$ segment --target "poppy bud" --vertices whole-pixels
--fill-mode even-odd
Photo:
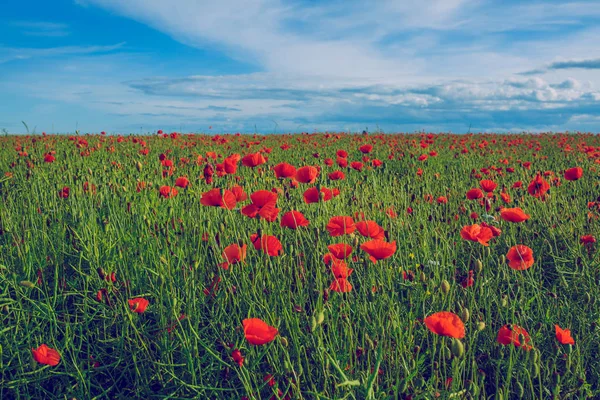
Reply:
[[[426,283],[426,276],[424,272],[422,271],[420,271],[420,281],[424,283],[425,281]]]
[[[482,272],[483,265],[481,260],[477,259],[475,263],[475,271],[478,275],[479,274]]]
[[[499,264],[502,265],[506,262],[506,260],[505,255],[501,255],[499,259]]]
[[[467,308],[463,308],[460,312],[459,316],[463,322],[467,322],[469,320],[470,314],[469,309]]]
[[[316,321],[318,325],[322,324],[324,322],[325,314],[324,316],[324,311],[320,311],[318,315],[317,316],[317,321]]]
[[[26,287],[31,289],[35,288],[35,284],[30,281],[26,280],[24,280],[20,282],[20,284],[21,286]]]
[[[477,329],[478,331],[482,331],[486,326],[485,322],[481,321],[477,323]]]
[[[508,301],[506,296],[504,295],[503,294],[501,302],[502,306],[503,307],[507,307],[508,305]]]
[[[113,272],[111,272],[110,277],[110,279],[113,283],[116,282],[116,274],[113,270]]]
[[[279,339],[281,343],[284,347],[288,347],[288,342],[287,338],[286,338],[282,336],[280,336]]]
[[[571,354],[572,352],[572,346],[571,344],[567,344],[566,347],[566,352],[567,354]]]
[[[450,289],[450,285],[448,281],[444,279],[441,283],[440,288],[441,292],[445,295],[446,295],[449,293]]]
[[[457,339],[453,339],[451,345],[450,350],[451,348],[452,353],[455,357],[460,358],[464,355],[464,346],[461,341]]]
[[[315,317],[313,315],[311,318],[311,325],[310,329],[312,333],[313,332],[316,330],[317,325],[317,321]]]
[[[142,170],[142,166],[141,162],[138,161],[136,164],[136,168],[138,171],[139,172],[143,171]]]

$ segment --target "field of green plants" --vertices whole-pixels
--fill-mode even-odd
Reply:
[[[585,134],[504,135],[500,134],[379,134],[213,135],[162,133],[147,136],[75,135],[1,136],[0,141],[0,399],[187,399],[600,399],[600,260],[598,252],[600,205],[600,136]]]

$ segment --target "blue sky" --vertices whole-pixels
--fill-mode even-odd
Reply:
[[[161,129],[168,131],[217,132],[273,132],[380,129],[387,132],[438,131],[513,131],[600,131],[600,3],[596,0],[563,1],[417,0],[367,2],[355,0],[219,0],[92,0],[8,1],[0,19],[0,129],[23,133],[22,120],[38,132],[149,132]]]

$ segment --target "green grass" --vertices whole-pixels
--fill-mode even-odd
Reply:
[[[600,146],[600,137],[589,135],[436,135],[427,149],[418,147],[427,135],[340,135],[224,136],[225,142],[205,135],[182,135],[177,138],[126,136],[123,141],[103,136],[7,136],[0,140],[0,196],[0,398],[137,398],[268,399],[280,392],[292,399],[496,398],[500,399],[595,398],[600,397],[600,265],[596,243],[587,249],[578,238],[588,233],[599,237],[598,211],[587,207],[598,198],[598,157],[583,146]],[[281,214],[298,209],[310,220],[310,226],[293,231],[265,221],[246,217],[237,210],[201,206],[200,195],[213,187],[227,188],[239,183],[249,195],[257,190],[285,189],[276,202]],[[378,223],[397,244],[395,256],[372,264],[358,246],[366,240],[357,233],[332,239],[325,228],[330,217],[360,212]],[[488,212],[476,201],[467,201],[465,191],[480,185],[472,171],[492,166],[505,169],[482,177],[498,182],[497,194],[504,185],[513,200],[511,207],[520,207],[532,217],[521,225],[501,221],[498,210],[504,205],[498,195]],[[322,169],[316,185],[340,189],[340,195],[325,203],[305,204],[302,195],[310,185],[302,184],[296,189],[276,179],[271,168],[283,160],[296,166],[319,165]],[[216,177],[212,186],[203,180],[204,163],[196,164],[197,157],[211,150],[225,157],[233,153],[245,154],[272,147],[267,164],[253,169],[239,165],[236,176]],[[345,294],[327,291],[334,277],[322,260],[329,244],[341,242],[352,244],[357,260],[350,262],[353,291]],[[450,352],[451,338],[437,336],[424,327],[423,318],[437,311],[451,311],[463,316],[469,310],[462,358]],[[349,161],[361,161],[360,144],[373,143],[371,157],[384,161],[380,168],[344,169],[346,180],[329,182],[326,174],[340,168],[323,164],[341,148],[349,152]],[[483,220],[485,214],[495,216],[502,234],[486,247],[460,238],[460,228]],[[280,330],[275,342],[253,347],[243,338],[242,319],[257,317]],[[534,350],[497,344],[497,332],[505,324],[517,324],[530,332]],[[502,258],[516,243],[532,247],[536,263],[526,271],[511,270]],[[273,258],[255,250],[248,236],[258,231],[279,237],[285,255]],[[247,260],[226,270],[220,268],[222,248],[237,241],[248,244]],[[552,171],[550,195],[544,202],[531,197],[525,188],[537,172]],[[62,361],[54,368],[34,362],[31,350],[44,343],[60,352]],[[178,176],[187,176],[192,183],[172,199],[161,199],[157,188],[173,184]],[[571,329],[576,345],[563,347],[554,336],[554,324]],[[126,300],[142,296],[151,302],[144,314],[131,313]],[[476,273],[474,286],[465,289],[459,284],[479,259],[484,267]],[[159,154],[166,153],[177,166],[172,176],[163,177]],[[562,170],[576,165],[584,168],[582,180],[564,181]],[[233,349],[240,349],[246,361],[241,368],[231,359]],[[116,283],[101,279],[97,269],[116,273]],[[100,289],[106,289],[111,303],[95,299]],[[416,157],[434,150],[439,154],[420,163]],[[44,163],[44,154],[55,150],[56,162]],[[85,181],[97,186],[95,194],[82,190]],[[146,141],[149,155],[141,155],[139,140]],[[59,189],[69,186],[69,198],[59,198]],[[136,192],[137,181],[148,182],[148,189]],[[444,279],[451,284],[447,294],[439,289]],[[269,373],[275,378],[272,388],[263,379]],[[387,208],[394,207],[398,218],[386,216]],[[436,204],[436,197],[447,196],[448,204]],[[523,181],[523,189],[512,189],[514,181]],[[89,146],[75,147],[78,139],[85,139]],[[552,176],[561,178],[560,186],[552,186]],[[216,276],[222,280],[208,296]],[[524,168],[519,161],[531,161],[531,170]],[[101,146],[84,157],[80,152]],[[565,153],[563,141],[575,150]],[[19,157],[17,145],[29,154]],[[480,215],[477,221],[470,219],[472,211]],[[414,280],[402,278],[410,270]],[[293,148],[280,150],[285,142]]]

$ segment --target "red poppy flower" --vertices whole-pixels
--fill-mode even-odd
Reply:
[[[298,182],[303,183],[314,183],[319,173],[319,171],[316,167],[312,166],[303,166],[296,171],[295,177]]]
[[[542,178],[539,173],[530,183],[528,187],[528,193],[534,197],[538,198],[542,200],[545,198],[545,194],[550,188],[549,184]]]
[[[516,223],[522,222],[527,220],[531,217],[526,214],[521,208],[517,207],[515,208],[501,208],[500,214],[501,218],[506,221]]]
[[[366,144],[361,146],[360,145],[359,149],[362,153],[367,154],[371,152],[373,148],[374,147],[370,144]]]
[[[256,152],[258,153],[249,154],[243,157],[242,160],[242,165],[253,168],[259,165],[266,163],[266,160],[260,152]]]
[[[563,329],[559,327],[560,326],[555,324],[555,331],[556,337],[559,342],[564,345],[569,344],[574,345],[575,343],[574,339],[572,338],[571,333],[569,329]]]
[[[229,190],[222,190],[218,188],[214,188],[202,194],[200,201],[201,204],[205,206],[212,206],[226,208],[232,210],[237,204],[236,200],[236,196]]]
[[[465,337],[465,327],[463,321],[455,313],[443,311],[432,314],[424,319],[425,324],[430,331],[438,335],[452,337],[452,338],[461,339]]]
[[[564,177],[566,180],[573,181],[580,179],[583,175],[583,169],[580,167],[576,167],[568,169],[564,172]]]
[[[333,244],[328,246],[328,249],[333,256],[334,257],[339,260],[345,259],[352,253],[353,249],[350,245],[343,243],[339,243],[337,244]]]
[[[333,192],[329,189],[322,187],[320,191],[315,187],[311,187],[305,191],[303,195],[305,203],[309,204],[312,203],[317,203],[321,201],[326,201],[330,200],[333,196]]]
[[[581,243],[586,245],[591,244],[596,242],[596,238],[592,235],[583,235],[585,236],[581,236],[580,241]]]
[[[235,174],[237,171],[237,167],[238,167],[237,163],[240,161],[241,157],[239,154],[232,154],[224,159],[223,164],[224,171],[228,174]]]
[[[461,229],[460,234],[463,239],[470,241],[476,241],[485,246],[489,246],[489,240],[493,237],[493,233],[490,228],[481,226],[477,224],[474,224],[469,226],[465,226]]]
[[[46,154],[44,157],[44,162],[49,163],[53,163],[55,161],[55,157],[51,154]]]
[[[355,161],[354,161],[350,163],[351,168],[356,170],[360,172],[363,168],[363,163]]]
[[[497,186],[497,185],[494,181],[490,180],[481,180],[480,182],[480,186],[482,190],[489,193],[494,191]]]
[[[342,260],[336,260],[331,267],[331,270],[335,278],[348,278],[351,274],[353,271],[353,269],[348,268],[347,263]]]
[[[168,186],[164,185],[159,188],[159,194],[164,198],[171,198],[175,197],[178,193],[177,189],[173,187]]]
[[[59,190],[58,194],[60,198],[64,198],[65,199],[69,197],[70,192],[70,188],[66,186]]]
[[[348,216],[335,216],[330,219],[326,227],[326,228],[332,237],[340,236],[353,233],[355,231],[356,227],[352,218]]]
[[[237,203],[247,200],[248,197],[244,190],[241,186],[237,185],[234,185],[230,190],[234,195]]]
[[[58,365],[61,359],[61,357],[57,350],[50,348],[46,344],[42,344],[36,349],[31,348],[32,354],[35,361],[41,364],[52,366]]]
[[[448,200],[447,197],[443,196],[439,196],[436,200],[438,204],[447,204]]]
[[[345,293],[350,292],[353,288],[352,284],[345,278],[336,278],[332,283],[329,288],[329,290],[334,291],[340,293]]]
[[[336,160],[336,162],[338,165],[338,166],[342,168],[346,168],[348,165],[348,160],[345,158],[338,157]]]
[[[511,198],[509,194],[505,192],[502,192],[500,195],[501,198],[504,203],[509,204],[511,203]]]
[[[356,228],[361,235],[373,239],[384,239],[385,233],[382,227],[378,225],[375,221],[369,220],[367,221],[361,221],[356,224]]]
[[[277,178],[290,178],[295,176],[297,171],[295,167],[287,163],[281,163],[276,165],[273,169]]]
[[[502,231],[498,228],[492,225],[487,224],[486,222],[482,222],[481,225],[482,228],[488,228],[491,230],[493,237],[497,237],[500,236]]]
[[[266,190],[259,190],[250,195],[252,203],[242,208],[241,213],[251,218],[255,218],[258,214],[262,218],[270,222],[272,222],[278,217],[279,209],[275,207],[277,199],[277,194]]]
[[[253,345],[263,345],[272,341],[273,341],[278,334],[278,330],[274,327],[270,326],[260,319],[256,318],[249,318],[242,321],[245,337],[248,342]]]
[[[390,243],[382,240],[377,239],[375,240],[371,240],[366,242],[361,245],[361,249],[370,255],[370,260],[374,263],[379,260],[385,259],[391,257],[395,253],[396,249],[396,242],[394,241]]]
[[[241,367],[243,366],[244,362],[244,358],[242,355],[241,351],[238,349],[234,349],[232,352],[232,359]]]
[[[309,225],[309,222],[301,212],[297,211],[289,211],[282,216],[281,221],[281,226],[286,227],[290,229],[296,229],[301,226],[304,227]]]
[[[226,261],[220,265],[223,269],[228,269],[230,265],[233,265],[244,261],[246,257],[247,245],[243,243],[242,247],[237,244],[231,244],[224,249],[222,256]]]
[[[334,180],[343,180],[345,179],[345,175],[342,171],[338,170],[337,170],[329,174],[328,175],[329,179]]]
[[[261,250],[270,256],[278,256],[283,254],[283,248],[281,243],[275,236],[267,235],[263,235],[259,237],[258,234],[252,234],[250,237],[252,243],[256,250]]]
[[[512,344],[516,347],[521,347],[525,350],[532,350],[531,339],[527,331],[520,326],[516,325],[507,324],[502,327],[499,331],[497,337],[497,342],[503,345],[507,345]],[[523,338],[523,342],[522,344],[519,337]]]
[[[175,186],[183,188],[187,188],[187,187],[189,184],[190,183],[188,178],[186,177],[178,177],[175,182]]]
[[[343,150],[339,150],[336,152],[336,156],[342,158],[347,158],[348,156],[348,155],[347,151]]]
[[[479,189],[478,188],[474,188],[467,191],[466,195],[467,199],[472,200],[480,199],[484,197],[484,196],[483,192]]]
[[[505,258],[509,261],[509,267],[516,270],[524,270],[529,268],[533,265],[534,261],[533,253],[532,249],[524,245],[517,245],[510,248]]]
[[[140,314],[144,312],[149,304],[149,301],[143,298],[134,298],[127,301],[131,310],[132,311]]]

